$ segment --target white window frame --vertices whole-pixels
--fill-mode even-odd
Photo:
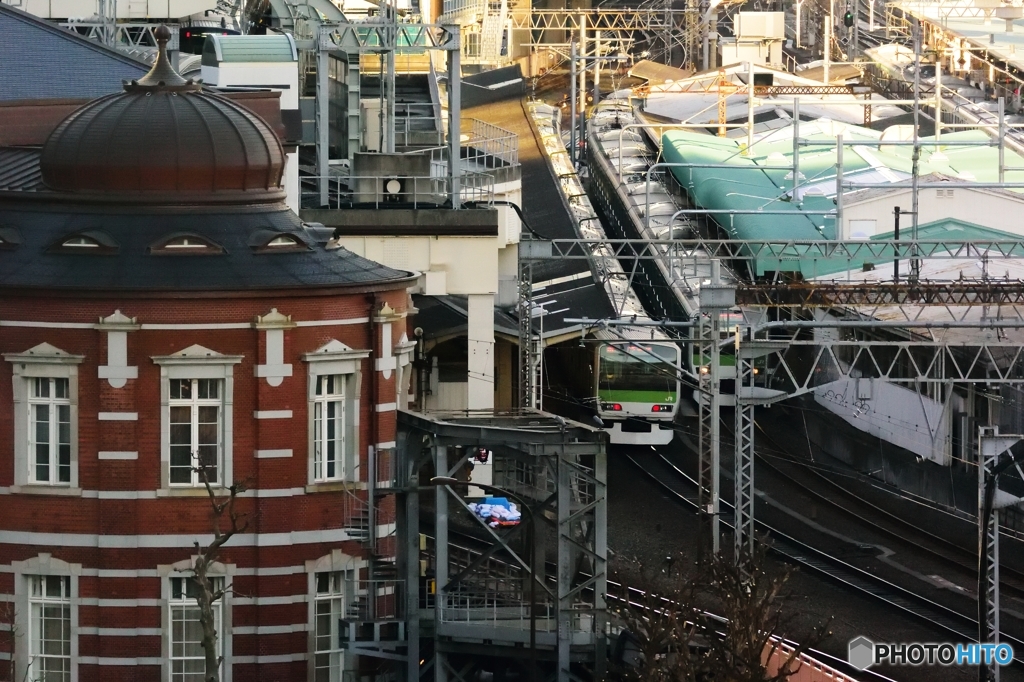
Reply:
[[[70,381],[64,378],[42,377],[28,378],[28,414],[29,418],[28,437],[29,483],[33,485],[70,486],[70,413],[71,409],[70,392]],[[37,477],[39,464],[39,454],[37,450],[40,444],[37,440],[39,420],[37,418],[39,408],[46,408],[47,413],[46,426],[46,443],[48,447],[46,467],[48,474],[45,480]],[[68,420],[67,441],[68,450],[67,481],[59,481],[61,464],[60,460],[61,432],[59,415],[62,407],[66,407]],[[62,382],[65,386],[65,396],[57,396],[58,389]],[[45,391],[38,390],[45,386]],[[38,395],[45,392],[45,396]]]
[[[368,350],[354,350],[339,341],[333,340],[316,351],[302,355],[302,359],[307,363],[308,379],[307,407],[308,417],[308,491],[360,481],[359,455],[360,451],[359,428],[362,364],[372,353]],[[317,441],[316,408],[318,401],[316,393],[319,378],[332,375],[342,377],[345,389],[344,412],[346,438],[342,466],[341,478],[326,480],[316,475]]]
[[[318,681],[317,672],[323,669],[329,670],[329,682],[342,682],[345,650],[340,647],[339,621],[344,617],[347,608],[354,598],[354,570],[347,570],[336,570],[318,571],[313,574],[313,614],[312,629],[314,645],[313,656],[314,681]],[[320,633],[320,608],[329,609],[327,633]],[[328,588],[324,593],[319,590],[322,576],[327,580]],[[320,656],[327,656],[327,666],[321,665]],[[328,646],[322,649],[320,639],[323,635]]]
[[[196,598],[187,594],[188,584],[194,580],[189,574],[182,576],[173,576],[169,578],[169,585],[167,630],[169,643],[168,663],[170,682],[182,682],[182,678],[175,675],[174,667],[175,661],[203,661],[205,666],[205,653],[202,649],[200,640],[200,654],[196,656],[175,656],[175,624],[177,615],[187,610],[195,611],[195,622],[199,621],[199,606]],[[224,625],[224,601],[223,597],[215,603],[214,621],[217,633],[217,640],[218,656],[222,661],[220,666],[222,671],[225,664],[224,647],[225,636]],[[223,576],[209,576],[214,583],[214,590],[223,587]],[[175,585],[177,581],[182,595],[175,598]]]
[[[161,474],[159,495],[207,495],[201,481],[198,485],[170,484],[170,380],[175,379],[221,379],[221,426],[220,441],[222,445],[220,452],[221,462],[216,488],[226,488],[233,484],[233,420],[234,366],[244,360],[242,355],[226,355],[195,345],[169,356],[157,356],[150,359],[160,367],[161,433]]]
[[[186,603],[198,607],[195,599],[175,600],[172,596],[172,579],[180,578],[191,579],[191,569],[194,564],[195,557],[177,562],[172,565],[158,565],[157,570],[161,584],[161,622],[167,626],[162,629],[161,682],[172,682],[172,621],[174,608],[179,607]],[[232,682],[233,633],[233,613],[232,594],[229,589],[220,601],[220,627],[218,627],[218,645],[223,661],[221,667],[221,682]],[[225,585],[231,586],[236,569],[235,565],[216,562],[210,565],[209,578],[222,580]]]
[[[27,632],[28,642],[28,679],[49,679],[44,677],[46,669],[43,665],[47,659],[66,659],[68,682],[71,682],[71,649],[72,629],[71,608],[72,604],[70,575],[28,575],[28,599],[29,603],[28,618],[29,627]],[[42,616],[36,612],[47,607],[65,607],[67,611],[67,628],[66,632],[67,648],[67,655],[55,655],[34,651],[36,642],[40,635]],[[46,595],[45,591],[51,581],[59,581],[61,594],[55,597]],[[43,594],[36,594],[36,585],[42,588]]]
[[[70,587],[68,602],[70,606],[70,678],[73,682],[78,680],[79,642],[78,632],[80,599],[79,594],[79,579],[83,567],[79,564],[72,564],[56,558],[49,554],[43,553],[24,561],[16,561],[11,564],[14,575],[14,602],[16,627],[27,636],[14,638],[15,680],[30,679],[29,674],[31,643],[31,638],[33,631],[32,604],[37,601],[32,598],[32,581],[37,577],[48,577],[55,576],[69,579]]]
[[[358,585],[356,581],[361,571],[366,565],[365,560],[346,555],[340,550],[333,550],[330,554],[305,563],[308,579],[308,641],[309,645],[308,668],[308,680],[316,680],[318,644],[317,639],[317,603],[338,598],[338,608],[343,610],[355,598]],[[343,650],[338,647],[337,619],[332,609],[331,627],[331,647],[321,652],[330,654],[331,682],[339,682],[344,679],[345,672],[351,670],[357,659],[353,656],[346,657]],[[345,583],[340,594],[330,594],[318,595],[317,586],[317,576],[321,573],[341,573]]]
[[[199,420],[200,408],[212,407],[217,409],[217,434],[215,444],[216,452],[214,464],[215,480],[211,481],[211,485],[215,486],[219,485],[223,468],[224,432],[223,379],[168,379],[169,391],[177,382],[188,382],[190,386],[190,398],[174,398],[172,390],[169,399],[169,422],[172,429],[174,424],[170,422],[170,411],[177,407],[186,408],[190,411],[189,425],[190,429],[191,459],[190,480],[186,482],[175,482],[170,479],[171,460],[168,461],[168,485],[174,487],[192,487],[205,486],[199,471],[196,456],[199,445],[200,422]],[[216,387],[216,398],[200,398],[201,382],[213,382],[211,385]]]
[[[348,471],[352,463],[351,455],[353,440],[358,440],[357,435],[353,432],[350,408],[356,398],[354,388],[355,374],[321,374],[310,380],[314,382],[312,399],[310,405],[313,415],[313,483],[329,483],[349,480]],[[335,446],[334,457],[334,472],[330,473],[330,463],[327,457],[332,441]],[[329,438],[328,420],[333,420],[335,424],[334,438]],[[333,409],[335,413],[333,419],[327,416]]]
[[[78,424],[79,366],[84,359],[84,355],[74,355],[46,343],[42,343],[22,353],[4,353],[4,358],[12,364],[13,378],[14,456],[14,484],[11,488],[11,493],[54,494],[82,495],[79,483],[79,451]],[[68,383],[68,402],[70,406],[70,481],[54,483],[36,482],[32,473],[35,463],[34,452],[31,452],[31,386],[35,378],[48,379],[66,379]]]

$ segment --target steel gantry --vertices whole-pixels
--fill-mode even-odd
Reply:
[[[390,21],[351,23],[325,24],[319,26],[316,43],[317,64],[316,77],[316,154],[320,201],[321,205],[328,205],[329,193],[329,58],[332,53],[351,55],[374,52],[383,56],[389,61],[384,86],[387,102],[387,114],[382,126],[385,134],[385,152],[395,152],[395,78],[394,57],[398,47],[445,51],[448,58],[448,190],[453,208],[460,208],[460,155],[461,105],[460,28],[456,25],[398,23],[393,13]]]
[[[713,281],[702,284],[698,342],[701,361],[699,372],[701,510],[716,528],[718,491],[716,471],[720,467],[718,395],[714,356],[723,341],[715,320],[729,304],[845,308],[849,314],[842,320],[778,320],[735,329],[736,384],[735,439],[736,557],[748,552],[754,537],[754,412],[756,405],[766,405],[813,392],[836,381],[887,382],[927,388],[944,395],[943,408],[949,407],[953,386],[977,383],[1021,383],[1024,379],[1024,342],[1005,338],[998,332],[1024,328],[1024,318],[1002,319],[957,317],[952,310],[981,305],[996,305],[1016,300],[1023,283],[996,280],[903,284],[881,283],[802,282],[789,291],[784,283],[743,283],[732,289],[715,286]],[[525,238],[520,247],[520,261],[581,258],[592,262],[601,257],[664,261],[671,272],[708,255],[740,263],[766,258],[779,264],[799,261],[806,270],[816,261],[844,262],[853,270],[871,258],[989,259],[1022,257],[1024,243],[1015,240],[993,241],[750,242],[730,240],[568,240],[538,241]],[[903,312],[903,319],[870,320],[850,306],[893,306]],[[917,319],[908,310],[929,307],[946,307],[951,319]],[[997,333],[972,339],[943,340],[942,333],[952,330],[989,330]],[[902,335],[885,339],[873,338],[888,330]],[[604,320],[605,324],[635,324],[628,320]],[[523,356],[530,367],[534,361],[528,347]],[[807,331],[832,330],[808,339]],[[520,283],[522,292],[531,291],[529,281]],[[717,547],[717,533],[713,533],[712,544]]]
[[[432,678],[435,682],[480,679],[471,668],[503,659],[506,669],[529,662],[529,679],[578,680],[582,668],[592,672],[594,679],[603,679],[605,666],[607,566],[607,468],[604,436],[596,429],[534,410],[515,415],[492,413],[430,415],[401,411],[398,416],[402,490],[398,526],[407,611],[410,615],[406,677],[409,682]],[[483,487],[492,494],[503,494],[523,505],[523,523],[509,528],[492,528],[469,510],[464,484],[466,467],[481,450],[489,452],[494,482]],[[467,519],[476,537],[486,538],[487,546],[465,545]],[[420,638],[428,632],[433,633],[433,658],[420,650]],[[424,487],[422,474],[433,470],[435,486]],[[554,571],[549,570],[547,557],[554,557]],[[420,497],[429,499],[421,514]]]

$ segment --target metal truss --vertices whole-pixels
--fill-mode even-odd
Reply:
[[[390,52],[402,47],[455,51],[459,51],[459,27],[455,25],[388,23],[374,23],[364,22],[320,26],[317,42],[321,50],[339,50],[352,53],[363,52]]]
[[[712,551],[719,549],[720,387],[720,313],[737,305],[752,307],[857,307],[853,319],[830,321],[797,320],[772,322],[740,331],[746,335],[736,348],[735,475],[736,524],[735,545],[737,560],[750,550],[754,536],[754,408],[803,395],[844,379],[900,383],[917,387],[932,385],[949,400],[954,384],[989,383],[1021,383],[1024,376],[1024,342],[999,339],[999,327],[1024,329],[1024,321],[1015,305],[1024,303],[1024,282],[1004,280],[960,280],[949,282],[876,283],[808,282],[741,283],[734,288],[735,296],[730,302],[710,295],[730,287],[702,286],[697,349],[699,353],[700,506],[703,528],[710,534]],[[834,273],[836,261],[847,261],[853,270],[870,261],[917,258],[986,260],[1024,257],[1024,241],[859,241],[753,242],[737,240],[659,240],[599,239],[535,240],[525,236],[520,246],[521,287],[528,263],[552,259],[585,259],[593,266],[602,259],[655,260],[672,273],[710,256],[715,269],[718,259],[742,262],[763,258],[801,264],[821,260]],[[932,329],[995,329],[997,340],[944,342]],[[879,340],[866,337],[887,328],[910,336],[912,340]],[[952,320],[916,319],[924,310],[944,306]],[[986,316],[969,318],[979,305],[1001,306],[996,319]],[[871,307],[887,312],[885,321],[865,319]],[[530,367],[532,348],[520,346],[521,364]],[[807,338],[808,330],[840,330],[818,338]],[[933,334],[930,340],[919,335],[926,329]],[[893,306],[904,319],[892,319]],[[529,287],[521,290],[521,300],[530,293]]]
[[[985,495],[987,486],[996,486],[991,477],[998,476],[997,465],[1001,457],[1012,447],[1024,439],[1022,435],[1000,435],[996,427],[980,427],[979,432],[978,505],[979,550],[985,571],[978,575],[985,583],[979,586],[979,625],[983,627],[979,634],[979,642],[998,644],[1000,631],[999,564],[999,507]],[[987,669],[988,679],[999,681],[999,666],[994,664]],[[993,505],[986,511],[987,503]]]
[[[535,241],[529,247],[528,257],[537,260],[592,259],[596,248],[601,247],[612,258],[660,260],[678,269],[680,262],[691,264],[696,257],[694,251],[701,250],[701,257],[737,261],[752,261],[763,260],[782,265],[799,266],[807,274],[816,261],[828,266],[828,272],[835,272],[836,264],[848,263],[850,268],[860,269],[865,262],[919,259],[969,259],[1024,258],[1024,240],[847,240],[765,241],[696,239],[658,240],[631,239],[556,239]]]
[[[534,306],[533,299],[532,261],[519,259],[519,293],[517,305],[518,327],[519,336],[518,395],[520,408],[537,408],[540,403],[540,393],[542,389],[539,373],[543,363],[543,338],[535,334],[532,327]]]
[[[605,652],[607,569],[607,463],[603,437],[594,429],[540,412],[530,411],[520,415],[482,414],[475,416],[445,415],[436,419],[412,412],[399,412],[399,440],[406,485],[398,532],[404,551],[401,561],[410,586],[407,593],[409,680],[415,680],[423,669],[419,662],[419,584],[421,551],[419,496],[424,493],[433,499],[432,520],[435,527],[432,553],[436,590],[425,596],[434,607],[434,679],[438,682],[462,679],[465,672],[451,669],[449,655],[464,651],[465,642],[482,642],[474,650],[486,656],[534,660],[538,650],[547,652],[543,660],[557,660],[554,681],[567,682],[575,678],[570,665],[583,662],[594,671],[595,679],[603,679]],[[439,475],[456,476],[481,447],[493,451],[494,487],[524,506],[523,523],[511,528],[493,529],[471,512],[481,534],[492,542],[487,550],[466,550],[450,542],[449,525],[453,514],[468,507],[461,494],[447,486],[419,487],[419,470],[433,460],[433,470]],[[555,574],[547,576],[545,539],[555,537]]]
[[[510,28],[543,31],[564,31],[577,32],[581,30],[642,32],[646,33],[663,32],[681,27],[685,16],[696,11],[691,9],[677,10],[654,9],[616,10],[605,9],[589,10],[562,10],[534,9],[527,13],[514,12],[509,14]]]
[[[179,26],[175,24],[166,24],[142,22],[115,23],[112,18],[106,21],[75,21],[61,22],[59,25],[87,38],[112,47],[135,48],[151,47],[155,49],[158,44],[153,32],[158,26],[165,25],[171,30],[171,36],[168,42],[168,50],[179,50]]]
[[[925,306],[1020,305],[1024,305],[1024,280],[977,280],[963,279],[952,281],[919,281],[915,283],[872,282],[854,283],[831,281],[772,283],[742,283],[737,286],[737,302],[743,305],[784,307],[908,305]]]
[[[412,47],[418,49],[446,51],[448,56],[448,131],[447,149],[448,157],[448,191],[453,209],[458,209],[461,203],[460,166],[461,97],[460,28],[456,25],[420,24],[398,23],[392,15],[392,20],[379,23],[343,23],[318,26],[316,41],[316,140],[315,145],[320,206],[329,206],[329,88],[328,63],[331,53],[341,52],[351,56],[366,52],[384,55],[388,62],[387,77],[383,85],[386,96],[385,151],[391,153],[395,152],[395,76],[394,59],[397,48]],[[354,74],[358,84],[358,74],[350,69],[350,73]]]
[[[701,548],[709,538],[711,551],[717,554],[720,549],[720,386],[720,315],[718,311],[700,314],[699,339],[700,366],[698,371],[699,383],[699,479],[698,502],[701,521]]]
[[[737,565],[745,565],[753,555],[755,535],[754,514],[754,435],[755,431],[754,404],[737,400],[734,412],[734,549],[734,555]],[[755,372],[752,354],[740,354],[736,359],[736,390],[740,395],[755,388]],[[740,331],[750,337],[752,331],[748,328]]]

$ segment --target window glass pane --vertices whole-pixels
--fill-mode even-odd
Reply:
[[[54,379],[55,392],[55,396],[60,399],[67,399],[69,396],[69,380],[65,378]]]
[[[27,678],[33,680],[70,682],[71,622],[70,589],[70,576],[35,576],[31,578],[30,610],[29,667]]]
[[[49,397],[50,379],[36,378],[34,381],[35,390],[34,391],[34,397],[42,398]]]

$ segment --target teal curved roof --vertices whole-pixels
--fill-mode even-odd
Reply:
[[[669,169],[696,207],[711,210],[748,210],[791,211],[792,215],[717,214],[713,218],[731,238],[752,241],[812,241],[835,238],[834,218],[806,215],[800,211],[831,211],[835,204],[830,198],[819,196],[807,197],[801,202],[793,202],[788,195],[792,188],[791,173],[784,169],[772,170],[770,166],[782,165],[778,161],[745,156],[735,140],[684,131],[669,131],[663,134],[663,158],[665,162],[695,164],[690,167],[673,167]],[[757,276],[772,271],[800,271],[807,276],[814,276],[814,264],[795,259],[800,254],[793,252],[793,259],[759,258],[753,261]],[[826,161],[810,158],[806,166],[801,158],[801,172],[808,175],[820,165],[825,168]],[[700,167],[706,165],[725,165],[729,167]]]

